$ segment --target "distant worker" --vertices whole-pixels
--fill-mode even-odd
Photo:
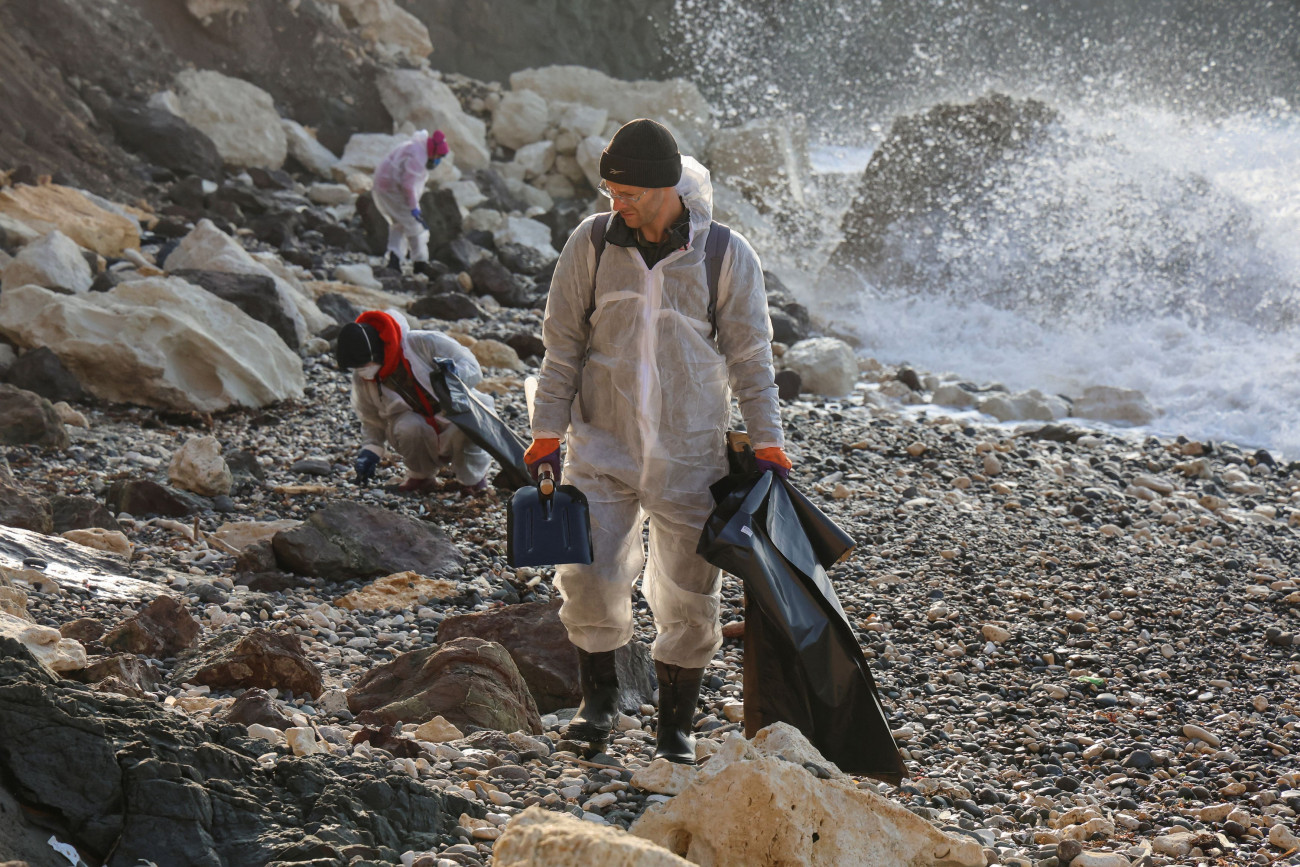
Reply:
[[[443,132],[437,129],[431,136],[424,130],[418,130],[407,143],[395,147],[379,164],[374,175],[373,199],[377,208],[389,223],[386,267],[400,271],[404,260],[409,256],[414,264],[412,269],[433,279],[437,276],[428,263],[429,230],[420,208],[420,201],[431,170],[450,152]]]
[[[440,361],[450,361],[456,375],[470,387],[482,380],[481,367],[471,352],[455,340],[438,331],[411,331],[403,315],[397,311],[367,311],[340,330],[336,352],[338,368],[352,371],[352,405],[362,424],[363,444],[355,460],[356,477],[361,484],[372,480],[388,445],[401,456],[407,467],[407,477],[396,489],[408,493],[425,493],[437,490],[436,474],[441,465],[449,462],[464,494],[477,494],[486,490],[490,456],[440,413],[440,406],[427,387],[432,369]],[[490,397],[479,395],[490,405]]]
[[[545,350],[532,419],[533,441],[524,458],[534,476],[547,463],[559,476],[561,439],[568,443],[563,476],[585,494],[589,503],[594,563],[557,566],[556,582],[563,600],[559,615],[578,651],[582,702],[565,735],[596,748],[608,739],[619,711],[615,651],[633,636],[633,587],[644,566],[643,590],[658,632],[652,648],[659,686],[656,757],[687,764],[695,761],[693,721],[705,668],[720,646],[720,571],[695,552],[701,529],[714,506],[708,487],[727,474],[725,434],[731,423],[731,395],[735,394],[762,469],[788,474],[771,351],[772,330],[760,261],[747,240],[712,221],[712,188],[707,169],[681,154],[669,129],[651,119],[636,119],[619,128],[599,159],[600,191],[612,200],[612,213],[586,218],[567,240],[551,281],[543,324]],[[641,536],[648,517],[649,560]]]

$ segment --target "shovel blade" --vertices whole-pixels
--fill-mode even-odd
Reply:
[[[507,513],[507,560],[512,567],[533,566],[551,566],[565,564],[591,564],[593,556],[588,505],[585,496],[572,485],[559,485],[550,497],[543,496],[535,485],[527,485],[514,492]]]

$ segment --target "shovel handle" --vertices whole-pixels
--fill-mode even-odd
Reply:
[[[539,492],[544,496],[551,496],[554,492],[555,488],[554,471],[549,465],[542,465],[539,469],[538,484]]]

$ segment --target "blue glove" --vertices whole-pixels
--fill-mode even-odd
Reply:
[[[428,226],[424,219],[420,208],[416,206],[411,212],[412,217],[417,221],[424,230],[428,231]]]
[[[354,462],[354,467],[358,482],[363,484],[373,479],[380,460],[380,456],[371,450],[363,448],[358,454]]]

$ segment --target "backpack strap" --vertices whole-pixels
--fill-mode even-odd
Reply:
[[[705,254],[706,274],[709,293],[708,316],[711,327],[710,339],[717,337],[717,328],[716,309],[719,292],[720,276],[723,260],[729,245],[731,229],[713,220],[705,246]]]
[[[590,236],[594,249],[594,259],[591,298],[587,310],[586,318],[589,322],[595,310],[596,302],[595,298],[596,282],[596,276],[603,253],[606,246],[606,232],[609,220],[613,212],[605,212],[596,215],[591,227]]]

